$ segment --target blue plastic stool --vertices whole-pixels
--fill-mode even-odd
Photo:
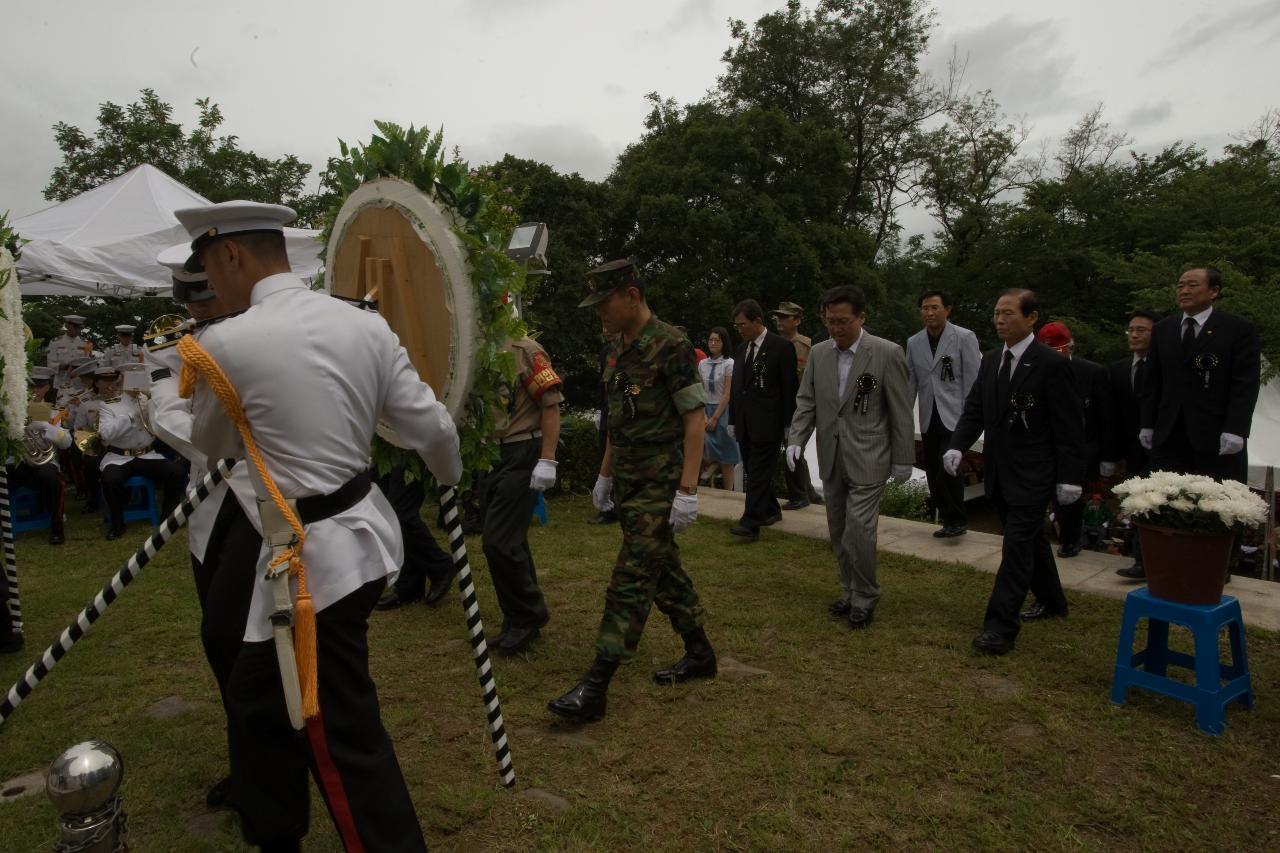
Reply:
[[[14,533],[51,528],[51,513],[43,504],[39,493],[33,489],[25,487],[14,488],[10,495],[11,518]]]
[[[160,520],[154,485],[148,478],[135,476],[126,480],[123,484],[125,495],[125,504],[123,510],[123,522],[142,520],[148,521],[152,527],[158,526]],[[111,523],[110,510],[104,497],[100,502],[104,512],[104,518],[107,524]]]
[[[1153,597],[1145,586],[1128,594],[1125,603],[1115,665],[1112,694],[1113,704],[1124,704],[1129,687],[1139,687],[1191,703],[1196,707],[1197,726],[1207,734],[1219,735],[1225,728],[1225,707],[1234,700],[1251,709],[1253,701],[1241,609],[1235,597],[1224,595],[1218,605],[1187,605]],[[1168,647],[1169,623],[1181,624],[1192,632],[1194,656],[1172,651]],[[1196,673],[1194,686],[1165,677],[1169,666],[1183,667]],[[1147,647],[1136,653],[1132,651],[1138,621],[1148,619]],[[1224,627],[1228,629],[1232,662],[1226,665],[1220,661],[1219,636]]]
[[[544,496],[542,492],[538,492],[533,515],[539,522],[541,526],[546,526],[548,522],[548,516]]]

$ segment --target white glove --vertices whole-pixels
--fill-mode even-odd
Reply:
[[[533,469],[530,482],[531,490],[541,492],[555,485],[557,473],[557,461],[548,459],[540,458]]]
[[[796,468],[797,463],[803,455],[803,448],[797,445],[789,445],[786,450],[785,455],[785,459],[788,470],[794,472]]]
[[[613,483],[613,478],[602,475],[599,475],[592,492],[592,502],[594,507],[600,512],[606,512],[610,511],[615,507],[611,495]]]
[[[892,479],[897,483],[902,483],[910,480],[913,472],[913,465],[892,465]]]
[[[1221,433],[1220,440],[1219,455],[1225,456],[1240,453],[1244,446],[1244,438],[1230,433]]]
[[[1101,476],[1106,477],[1110,477],[1115,475],[1117,468],[1116,462],[1100,462],[1099,471]]]
[[[736,440],[735,428],[731,425],[727,426],[727,431],[730,438]]]
[[[1138,436],[1139,444],[1146,450],[1151,450],[1153,446],[1154,429],[1141,429]]]
[[[1056,491],[1057,502],[1059,506],[1064,506],[1069,505],[1079,500],[1082,495],[1082,486],[1077,485],[1057,484]]]
[[[697,495],[689,495],[677,490],[673,503],[669,519],[673,532],[681,532],[692,524],[698,516],[698,500]]]
[[[960,450],[950,449],[945,452],[942,457],[942,464],[945,471],[952,476],[956,476],[963,455]]]

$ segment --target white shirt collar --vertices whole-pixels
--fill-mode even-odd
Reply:
[[[855,355],[865,334],[865,329],[860,330],[858,338],[846,349],[842,349],[833,343],[838,355],[842,355],[846,353]]]
[[[1025,351],[1035,339],[1034,334],[1028,334],[1024,339],[1011,346],[1006,344],[1004,348],[1006,352],[1012,352],[1014,356],[1015,362],[1020,362]]]
[[[291,289],[307,289],[305,284],[294,272],[271,275],[258,281],[251,290],[250,297],[250,306],[257,305],[270,296],[281,291]]]
[[[1203,311],[1195,315],[1189,315],[1184,312],[1182,324],[1185,326],[1186,318],[1191,317],[1196,321],[1197,329],[1202,329],[1212,313],[1213,309],[1211,305]]]
[[[757,337],[753,341],[757,352],[761,349],[769,330],[766,326]]]
[[[1143,354],[1133,353],[1132,355],[1131,366],[1136,366],[1138,362],[1146,360],[1149,350],[1147,354]]]

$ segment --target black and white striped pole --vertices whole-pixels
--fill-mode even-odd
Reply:
[[[0,527],[2,531],[6,579],[8,592],[7,603],[11,618],[13,634],[21,634],[23,626],[17,572],[12,511],[8,485],[7,470],[0,465]]]
[[[236,460],[219,460],[215,467],[194,487],[93,599],[64,630],[58,638],[10,689],[0,703],[0,726],[7,720],[17,707],[87,631],[106,609],[136,577],[174,533],[184,525],[192,513],[227,476]]]
[[[446,531],[450,544],[473,652],[473,656],[480,684],[500,775],[505,787],[513,787],[516,781],[495,681],[493,675],[475,590],[471,575],[461,523],[458,512],[455,487],[441,486],[439,493]]]

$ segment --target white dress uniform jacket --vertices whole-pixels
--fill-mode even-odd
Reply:
[[[438,482],[455,485],[462,476],[458,436],[452,419],[411,365],[406,352],[381,316],[355,309],[327,295],[309,290],[295,274],[272,275],[254,285],[247,312],[203,329],[198,340],[219,364],[238,392],[267,469],[286,498],[331,494],[369,467],[371,443],[379,414],[396,430],[405,445],[419,453]],[[398,521],[385,496],[375,487],[349,510],[307,526],[302,557],[307,567],[308,588],[318,612],[367,583],[386,576],[390,584],[398,574],[404,552]],[[192,444],[209,458],[245,457],[240,436],[211,389],[202,380],[194,394]],[[269,551],[264,545],[244,640],[254,643],[271,639],[272,590],[264,575]],[[251,463],[246,464],[259,500],[269,497]]]
[[[49,344],[47,352],[47,366],[62,371],[67,363],[77,358],[91,355],[93,350],[92,343],[82,336],[73,337],[63,334]]]
[[[124,364],[142,362],[143,348],[137,344],[131,344],[126,347],[117,343],[109,347],[103,357],[103,362],[110,366],[117,367]]]
[[[144,426],[138,400],[132,395],[127,394],[112,402],[99,402],[98,434],[105,445],[130,450],[152,447],[155,439]],[[136,458],[147,459],[165,459],[160,453],[152,449],[145,453],[133,456],[107,451],[102,457],[100,468],[127,463]]]
[[[977,378],[981,359],[981,351],[975,334],[971,331],[948,322],[944,328],[939,340],[936,353],[931,351],[927,331],[922,329],[908,339],[906,351],[908,373],[918,400],[919,429],[922,434],[928,430],[935,403],[943,426],[948,430],[954,430],[964,406],[964,401]],[[944,357],[950,359],[952,378],[944,378]]]

